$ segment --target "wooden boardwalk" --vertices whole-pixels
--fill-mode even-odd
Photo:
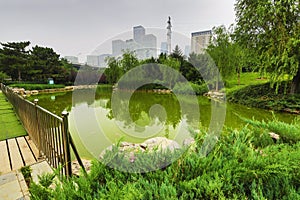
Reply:
[[[38,150],[34,143],[30,140],[28,136],[20,136],[22,137],[18,137],[1,141],[0,142],[0,174],[4,174],[14,170],[18,170],[24,166],[31,165],[37,162],[38,160]]]

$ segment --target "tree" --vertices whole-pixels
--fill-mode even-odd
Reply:
[[[36,45],[36,46],[32,48],[30,57],[31,63],[33,69],[31,72],[35,77],[37,79],[41,81],[44,81],[51,77],[53,78],[60,79],[65,77],[66,69],[65,71],[59,58],[60,56],[51,48],[45,47],[41,47]]]
[[[237,39],[243,47],[254,49],[260,56],[258,58],[261,64],[261,70],[264,70],[270,73],[271,85],[272,87],[276,82],[276,89],[278,89],[279,84],[287,76],[292,80],[290,92],[292,94],[299,92],[300,88],[300,23],[299,0],[258,0],[254,1],[244,0],[237,0],[235,6],[237,21],[235,33]]]
[[[120,67],[119,61],[114,57],[108,57],[107,56],[106,61],[108,68],[104,71],[105,75],[108,82],[108,83],[113,84],[117,83],[117,82],[120,78],[122,74],[122,69]]]
[[[122,57],[122,59],[120,61],[121,68],[122,68],[124,73],[128,72],[129,70],[134,68],[139,65],[139,61],[134,52],[126,51],[124,51]]]
[[[225,80],[230,77],[236,72],[235,67],[236,67],[232,62],[233,48],[232,44],[233,45],[231,40],[229,31],[227,30],[225,26],[221,25],[223,26],[215,27],[213,29],[213,36],[211,42],[206,51],[211,56],[215,63],[218,69],[218,71],[214,71],[212,72],[216,78],[216,91],[220,90],[219,89],[219,83],[220,79],[219,76],[221,75],[223,79],[224,80]]]
[[[1,70],[8,75],[14,80],[22,81],[22,73],[26,73],[26,68],[28,68],[28,60],[29,52],[25,49],[30,45],[30,41],[25,41],[27,42],[15,42],[1,43],[2,47],[2,49],[0,49],[0,56]]]

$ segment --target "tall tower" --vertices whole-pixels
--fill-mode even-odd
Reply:
[[[168,50],[168,54],[171,54],[171,36],[172,32],[171,28],[172,28],[171,22],[171,18],[169,15],[169,18],[167,22],[168,23],[167,30],[168,30],[167,33],[167,38]]]

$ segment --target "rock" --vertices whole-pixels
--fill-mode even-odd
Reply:
[[[80,175],[81,166],[79,164],[77,160],[76,161],[72,161],[72,173],[75,175]],[[90,172],[91,168],[91,162],[90,160],[86,160],[82,159],[83,164],[85,169],[87,173]]]
[[[195,142],[194,138],[186,138],[183,142],[183,146],[189,146],[194,144]]]
[[[39,93],[38,90],[32,90],[31,93],[31,95],[37,95]]]
[[[276,140],[280,139],[280,136],[277,134],[273,132],[270,132],[269,134],[271,138],[275,139]]]
[[[121,142],[119,146],[119,152],[125,153],[130,162],[134,162],[135,160],[135,153],[142,153],[146,152],[149,153],[155,151],[153,150],[164,151],[168,150],[173,151],[181,148],[179,144],[176,141],[168,139],[164,137],[156,137],[147,140],[142,143],[138,143],[138,144],[126,142]],[[100,159],[103,159],[106,152],[106,151],[110,151],[113,149],[113,145],[110,146],[104,150],[103,150],[99,156]]]

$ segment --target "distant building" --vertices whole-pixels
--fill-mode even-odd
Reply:
[[[106,58],[111,56],[111,54],[102,54],[98,56],[98,66],[101,67],[106,67],[107,66],[106,61],[105,63]]]
[[[144,27],[140,25],[141,26],[137,26],[133,27],[133,39],[138,43],[142,43],[143,39],[145,35],[145,31],[146,32]]]
[[[118,56],[122,55],[122,52],[125,48],[126,50],[126,42],[122,40],[113,40],[112,43],[112,55],[114,56]]]
[[[184,54],[187,58],[189,55],[191,50],[191,46],[190,45],[186,45],[185,48]]]
[[[155,35],[151,34],[146,34],[146,29],[142,26],[136,26],[134,27],[133,28],[133,39],[129,39],[125,41],[121,40],[113,40],[112,43],[112,55],[116,57],[117,56],[121,56],[123,53],[123,51],[128,50],[136,53],[136,54],[139,59],[144,59],[152,57],[157,57],[157,39]]]
[[[98,66],[98,56],[96,55],[87,55],[87,65],[95,67]]]
[[[106,67],[106,64],[105,59],[110,56],[112,55],[110,54],[102,54],[100,55],[88,55],[87,58],[87,65],[95,67]]]
[[[144,58],[157,57],[157,39],[155,35],[151,34],[148,34],[144,36],[142,41],[141,44],[142,42],[142,46],[145,56],[144,54]]]
[[[168,52],[168,43],[166,42],[161,42],[160,54],[161,53],[167,54]]]
[[[64,58],[68,61],[73,64],[79,64],[79,62],[78,57],[72,56],[65,56]]]
[[[197,54],[203,54],[205,49],[207,48],[210,42],[210,40],[212,35],[212,31],[210,30],[206,31],[195,32],[190,35],[192,35],[191,42],[191,52],[193,52]]]

